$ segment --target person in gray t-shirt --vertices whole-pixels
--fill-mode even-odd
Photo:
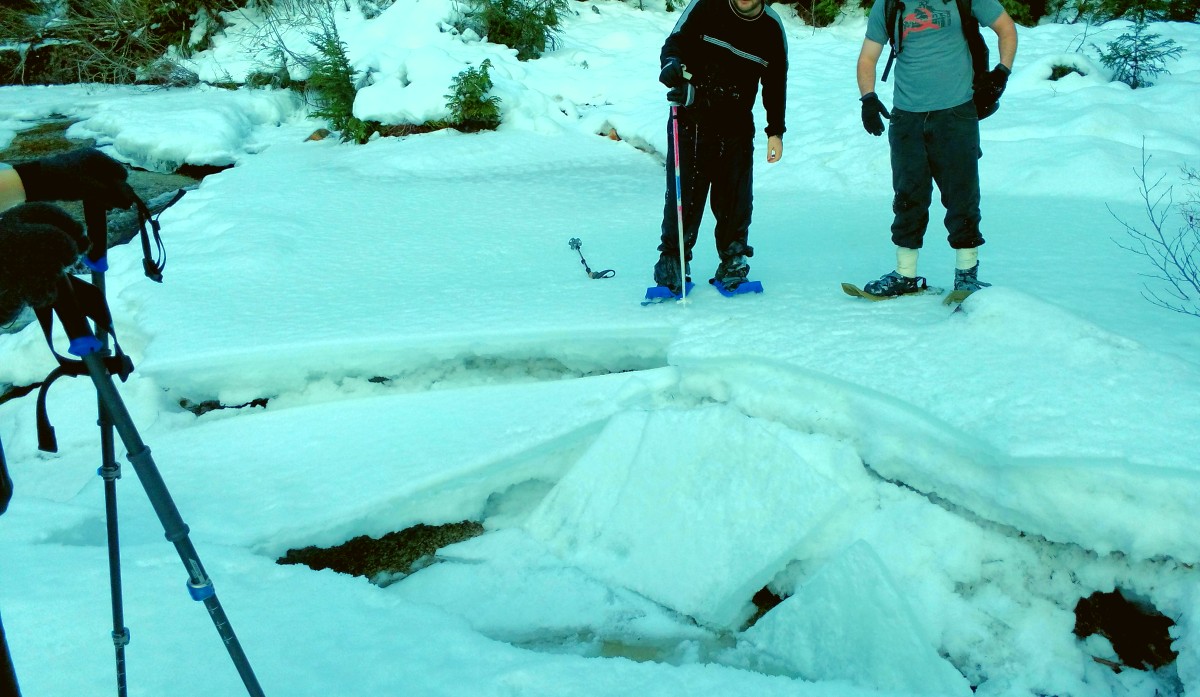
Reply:
[[[857,66],[864,128],[873,135],[883,135],[883,118],[890,119],[889,138],[894,189],[892,234],[897,256],[897,269],[863,286],[866,293],[887,298],[923,289],[925,281],[916,275],[917,259],[928,222],[933,184],[937,185],[947,212],[945,220],[950,246],[956,250],[954,288],[958,299],[988,284],[978,281],[978,247],[985,242],[980,232],[978,161],[980,156],[978,114],[995,105],[1003,91],[1015,57],[1017,42],[1016,25],[997,0],[974,0],[969,3],[974,17],[998,35],[999,64],[982,78],[978,95],[973,87],[974,72],[956,0],[874,0]],[[899,42],[901,47],[895,62],[894,108],[890,114],[874,92],[877,63],[888,41],[887,4],[898,1]]]

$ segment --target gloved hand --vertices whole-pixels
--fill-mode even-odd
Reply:
[[[667,93],[667,100],[671,105],[684,107],[691,106],[695,100],[695,89],[691,83],[685,81],[682,85],[669,89]]]
[[[134,192],[126,182],[128,173],[122,164],[93,148],[86,148],[13,165],[21,180],[26,193],[26,201],[64,201],[75,200],[102,205],[105,210],[130,208],[134,202]]]
[[[992,70],[981,77],[975,90],[974,99],[979,117],[983,118],[995,111],[995,107],[1006,87],[1008,78],[1012,71],[1002,64],[998,64]]]
[[[863,125],[867,132],[876,136],[881,136],[885,130],[881,117],[890,119],[891,115],[879,99],[875,92],[871,92],[861,97],[861,113]]]
[[[56,284],[66,269],[74,264],[87,244],[82,226],[61,209],[47,203],[28,203],[13,208],[0,215],[0,325],[12,321],[25,305],[40,307],[52,304],[57,297]]]
[[[663,85],[669,88],[673,88],[681,86],[687,83],[691,76],[683,65],[677,59],[668,59],[660,71],[659,80]]]
[[[677,59],[668,59],[660,72],[659,79],[662,84],[668,87],[667,98],[668,102],[674,106],[691,106],[695,100],[695,90],[690,81],[691,75]]]

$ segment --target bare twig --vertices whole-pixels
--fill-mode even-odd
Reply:
[[[1197,213],[1200,206],[1200,197],[1193,191],[1188,203],[1176,206],[1173,186],[1163,187],[1164,175],[1150,183],[1147,178],[1147,169],[1151,156],[1147,155],[1143,143],[1141,167],[1134,171],[1140,183],[1139,192],[1151,229],[1144,230],[1129,223],[1118,216],[1109,208],[1110,213],[1124,229],[1127,239],[1114,241],[1119,247],[1145,257],[1156,272],[1140,274],[1161,282],[1158,288],[1144,283],[1142,295],[1153,304],[1180,313],[1200,317],[1200,217]],[[1173,232],[1168,231],[1168,222],[1173,210],[1181,211],[1184,224]],[[1195,171],[1184,168],[1184,182],[1193,185],[1200,180]]]
[[[6,9],[0,17],[11,28],[22,28],[22,33],[13,35],[16,41],[27,45],[17,71],[22,80],[41,82],[86,82],[129,83],[143,81],[153,73],[160,77],[171,73],[160,66],[166,55],[188,55],[198,39],[193,30],[199,18],[204,20],[203,28],[211,32],[219,25],[211,20],[222,11],[236,8],[235,0],[188,0],[166,3],[156,0],[74,0],[66,5],[50,0],[36,0],[24,3],[34,9],[23,13],[17,22],[16,10]]]

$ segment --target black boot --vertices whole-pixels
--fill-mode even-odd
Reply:
[[[882,297],[892,297],[917,292],[923,290],[927,287],[926,279],[922,277],[906,277],[895,271],[886,274],[877,280],[869,282],[864,286],[863,291],[869,294]]]
[[[733,290],[746,281],[748,276],[749,266],[745,256],[737,255],[721,261],[714,275],[713,281],[721,284],[728,290]]]
[[[679,280],[680,266],[680,260],[678,255],[670,255],[663,253],[655,264],[654,271],[654,280],[657,285],[669,288],[673,294],[678,295],[682,294],[682,286]],[[686,262],[686,282],[691,282],[690,273],[690,262]]]
[[[991,287],[990,283],[979,281],[977,277],[979,266],[978,261],[972,268],[965,270],[955,268],[954,281],[954,291],[962,290],[972,292],[984,287]]]

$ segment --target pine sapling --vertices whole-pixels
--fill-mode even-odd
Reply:
[[[1147,12],[1137,13],[1132,30],[1123,34],[1113,41],[1107,44],[1106,50],[1100,53],[1099,59],[1104,66],[1113,72],[1113,79],[1127,84],[1134,89],[1152,86],[1152,79],[1161,74],[1169,74],[1166,65],[1169,60],[1178,59],[1184,49],[1171,39],[1162,39],[1158,33],[1147,32]]]
[[[370,125],[353,115],[353,106],[357,91],[355,84],[355,72],[346,53],[346,48],[331,21],[322,24],[321,31],[311,35],[310,40],[318,52],[309,65],[311,72],[307,85],[316,96],[318,104],[313,112],[314,116],[329,120],[333,128],[341,133],[343,140],[365,143],[370,134]]]
[[[451,122],[460,130],[470,132],[482,130],[494,130],[501,122],[499,107],[500,97],[487,96],[493,85],[489,75],[490,59],[485,59],[478,68],[470,67],[458,74],[452,81],[453,93],[445,95],[447,100],[446,105],[451,113]]]

